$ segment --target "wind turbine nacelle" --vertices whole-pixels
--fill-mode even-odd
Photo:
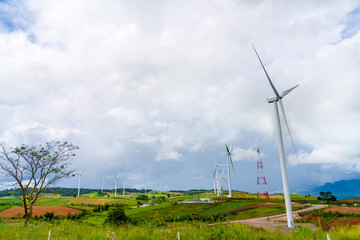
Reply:
[[[272,97],[274,98],[269,98],[267,99],[268,103],[271,103],[279,100],[279,97]]]

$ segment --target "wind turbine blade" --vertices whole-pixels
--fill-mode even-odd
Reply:
[[[289,89],[282,92],[281,97],[284,97],[285,96],[297,87],[300,85],[297,85]]]
[[[234,165],[230,154],[230,162],[233,170],[235,173]]]
[[[280,98],[280,96],[272,82],[262,62],[258,54],[256,49],[255,48],[253,44],[252,45],[257,56],[266,75],[271,86],[273,90],[276,95],[276,96]]]
[[[230,151],[227,145],[228,144],[224,144],[226,145],[226,148],[229,155],[230,153]]]
[[[289,127],[287,121],[283,105],[281,99],[279,101],[282,113],[283,113],[284,118],[287,129],[290,137],[293,148],[298,162],[299,164],[299,161],[297,153],[293,140]]]

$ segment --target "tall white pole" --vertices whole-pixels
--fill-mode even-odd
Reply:
[[[117,183],[118,179],[116,177],[115,180],[115,197],[116,199],[117,187]]]
[[[277,101],[274,101],[274,106],[276,122],[277,134],[278,146],[280,159],[280,163],[282,176],[283,187],[284,193],[285,202],[287,218],[288,226],[290,228],[294,228],[294,224],[292,210],[290,194],[288,182],[287,172],[285,158],[283,142],[281,127],[280,122],[279,113],[277,103]]]
[[[103,180],[102,178],[101,187],[101,193],[103,193]]]
[[[81,176],[79,173],[78,187],[78,193],[77,197],[79,197],[80,193],[80,180]]]
[[[230,169],[230,155],[228,155],[227,163],[228,171],[228,178],[229,194],[230,199],[232,196],[231,188],[231,184]]]
[[[123,185],[123,197],[125,194],[125,178],[124,176]]]
[[[214,193],[215,195],[216,193],[216,172],[213,177]]]

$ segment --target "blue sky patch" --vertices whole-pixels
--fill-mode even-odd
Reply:
[[[34,18],[33,18],[31,13],[24,4],[23,5],[21,1],[2,1],[0,0],[0,24],[3,31],[12,32],[20,30],[26,32],[29,27],[29,25],[33,22]]]
[[[348,14],[346,19],[344,23],[345,23],[347,27],[343,30],[341,34],[343,39],[349,38],[355,35],[360,29],[360,6],[359,6],[356,8]]]

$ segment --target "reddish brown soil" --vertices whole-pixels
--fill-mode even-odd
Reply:
[[[274,195],[273,196],[269,196],[270,200],[271,199],[284,198],[284,196],[280,196]]]
[[[324,231],[334,230],[338,228],[338,227],[345,226],[360,225],[360,219],[356,218],[350,218],[348,219],[341,219],[343,220],[337,219],[333,219],[330,221],[324,220],[320,222],[321,226]]]
[[[352,213],[356,214],[360,214],[360,207],[354,207],[338,206],[331,206],[328,208],[323,209],[324,212],[328,212],[329,211],[333,213],[337,212],[345,214],[352,214]]]
[[[182,196],[183,194],[184,193],[172,192],[168,192],[167,194],[173,195],[176,196]]]
[[[32,216],[38,215],[39,216],[43,215],[47,212],[54,212],[54,215],[64,215],[81,213],[83,211],[76,209],[58,206],[34,206],[33,209]],[[24,209],[20,207],[11,207],[13,208],[6,209],[0,212],[0,217],[6,218],[15,217],[20,217],[24,215]]]

